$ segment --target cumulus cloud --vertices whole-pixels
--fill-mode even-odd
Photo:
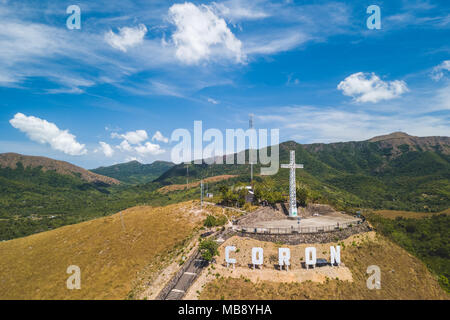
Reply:
[[[99,143],[100,145],[100,149],[106,157],[112,157],[114,155],[114,151],[112,147],[108,144],[104,142],[100,141]]]
[[[170,140],[166,137],[164,137],[160,131],[155,131],[157,132],[153,135],[152,140],[153,141],[155,140],[161,142],[168,143],[169,141]]]
[[[43,144],[49,144],[52,149],[60,151],[70,155],[83,155],[87,153],[87,150],[84,144],[81,144],[76,141],[76,136],[70,134],[68,130],[60,130],[55,124],[33,116],[27,116],[21,113],[17,113],[9,122],[15,128],[25,133],[33,141]]]
[[[129,152],[133,150],[132,146],[125,140],[124,140],[120,143],[121,144],[115,147],[122,151],[127,151]]]
[[[147,142],[143,145],[141,145],[135,148],[136,152],[140,155],[142,156],[149,155],[157,155],[165,152],[165,150],[161,149],[159,145],[157,144],[153,144],[149,142]]]
[[[149,138],[147,132],[144,130],[138,130],[134,131],[130,131],[124,134],[112,133],[111,136],[113,138],[118,138],[123,139],[121,143],[114,147],[121,152],[125,153],[130,159],[133,158],[138,157],[138,159],[142,159],[146,156],[153,155],[157,155],[165,152],[165,150],[161,149],[160,145],[151,143],[150,141],[144,142]],[[154,140],[167,143],[169,142],[168,138],[164,137],[160,131],[156,131],[152,138]]]
[[[431,75],[432,79],[436,81],[439,81],[446,75],[444,74],[450,71],[450,60],[445,60],[439,65],[433,68]]]
[[[353,97],[356,102],[370,102],[375,103],[384,100],[388,100],[396,98],[408,91],[406,83],[400,80],[390,81],[386,82],[382,80],[374,73],[368,73],[358,72],[347,77],[347,78],[340,82],[337,88],[342,91],[344,95]]]
[[[128,49],[137,45],[143,42],[144,37],[147,32],[147,28],[144,24],[140,24],[136,27],[127,27],[119,28],[119,34],[115,33],[111,30],[105,34],[105,41],[111,46],[124,52]]]
[[[216,56],[227,56],[234,59],[237,62],[241,62],[246,58],[241,50],[242,44],[240,40],[236,38],[227,25],[224,19],[217,16],[209,6],[203,5],[196,6],[195,4],[187,2],[183,4],[175,4],[170,7],[169,12],[169,21],[175,25],[176,29],[172,36],[172,40],[176,47],[176,57],[181,61],[187,64],[195,64],[203,60],[208,60]]]
[[[112,133],[111,136],[113,138],[122,138],[128,142],[130,144],[138,144],[148,139],[148,135],[146,131],[144,130],[137,130],[135,131],[131,131],[124,134]]]

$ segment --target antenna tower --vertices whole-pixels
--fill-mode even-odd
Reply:
[[[250,167],[251,175],[251,180],[250,182],[252,186],[253,180],[253,163],[251,159],[250,158],[250,150],[249,152]],[[253,129],[253,116],[255,116],[251,113],[250,115],[249,113],[249,129]]]

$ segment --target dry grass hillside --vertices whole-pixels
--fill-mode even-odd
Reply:
[[[249,239],[228,239],[241,250],[233,255],[243,264],[235,269],[232,275],[222,272],[223,248],[218,259],[219,264],[215,268],[208,271],[210,281],[204,281],[203,289],[197,288],[200,292],[199,299],[241,299],[245,300],[274,299],[285,299],[289,300],[298,299],[450,299],[448,295],[442,290],[434,276],[428,271],[423,263],[398,246],[383,237],[373,232],[354,236],[341,242],[342,249],[341,258],[345,267],[335,268],[325,267],[314,270],[300,270],[300,260],[304,255],[304,249],[305,245],[291,246],[291,256],[292,274],[296,275],[297,279],[293,279],[286,271],[278,271],[273,268],[272,263],[276,263],[277,251],[277,244]],[[277,273],[265,279],[258,278],[257,274],[259,270],[251,271],[245,264],[250,262],[251,247],[264,247],[264,253],[266,266],[261,271],[261,278],[266,273]],[[366,285],[367,277],[366,270],[369,265],[378,265],[381,270],[381,290],[369,290]],[[313,244],[317,249],[318,258],[323,257],[329,259],[329,245]],[[350,277],[345,273],[346,269],[352,273]],[[340,277],[335,275],[339,272]]]
[[[382,218],[394,219],[398,217],[419,219],[434,216],[432,215],[443,214],[450,214],[450,209],[448,209],[441,212],[417,212],[409,211],[387,210],[377,210],[372,212],[377,215],[384,217]]]
[[[173,185],[168,185],[163,187],[157,190],[161,193],[166,193],[174,191],[182,190],[186,189],[186,184],[171,184]],[[217,176],[210,177],[203,179],[203,182],[206,183],[210,182],[211,183],[229,179],[237,176],[235,175],[221,175]],[[199,186],[201,182],[199,181],[195,181],[197,182],[192,182],[188,184],[188,188],[191,188]]]
[[[408,145],[411,150],[436,151],[436,146],[439,146],[444,154],[450,154],[450,138],[443,136],[438,136],[422,137],[412,136],[402,132],[395,132],[390,134],[376,137],[372,138],[367,141],[374,142],[380,142],[382,147],[392,147],[394,151],[398,151],[398,148],[402,145]]]
[[[84,180],[88,182],[102,182],[108,184],[119,184],[120,182],[116,179],[97,174],[67,162],[52,159],[44,157],[32,156],[28,156],[15,153],[4,153],[0,155],[0,167],[8,167],[14,169],[17,167],[17,163],[21,162],[24,168],[30,167],[32,168],[41,167],[43,171],[54,170],[56,173],[68,175],[79,175]]]
[[[202,222],[208,211],[200,212],[198,202],[190,201],[164,207],[150,207],[146,206],[134,207],[123,211],[122,219],[119,213],[112,216],[101,218],[78,224],[62,227],[54,230],[0,243],[0,299],[125,299],[133,289],[136,278],[146,269],[147,281],[161,270],[185,249],[185,245]],[[65,272],[70,265],[78,265],[81,270],[81,290],[68,290],[65,283],[70,275]]]

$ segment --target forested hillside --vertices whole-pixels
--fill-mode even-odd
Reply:
[[[389,135],[375,138],[367,141],[326,144],[316,144],[302,145],[292,141],[280,143],[280,163],[289,163],[289,150],[296,150],[296,163],[304,163],[304,169],[297,170],[297,180],[307,186],[318,200],[325,200],[343,207],[365,207],[417,211],[441,211],[450,207],[450,137],[413,137],[400,132]],[[198,165],[190,164],[189,175],[192,180],[220,174],[240,174],[249,178],[250,169],[249,165]],[[156,180],[163,184],[180,183],[186,179],[186,165],[179,165],[172,168]],[[264,178],[275,179],[280,190],[287,191],[288,170],[280,169],[276,175]],[[260,165],[254,165],[254,171],[257,176],[260,171]]]
[[[133,161],[125,163],[119,164],[106,167],[98,167],[100,168],[89,170],[95,173],[114,178],[122,182],[132,184],[140,184],[150,182],[156,179],[174,165],[172,162],[160,161],[156,161],[150,164],[143,164],[137,161]]]

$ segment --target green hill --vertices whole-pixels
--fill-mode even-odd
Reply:
[[[304,164],[304,170],[297,170],[297,180],[309,188],[311,201],[331,204],[339,209],[365,208],[429,212],[438,212],[450,208],[450,137],[413,137],[399,132],[365,141],[325,144],[302,145],[292,141],[280,143],[280,163],[288,163],[290,150],[296,150],[296,162]],[[200,197],[198,187],[161,194],[158,190],[165,185],[186,183],[186,165],[175,165],[158,161],[148,165],[132,162],[109,167],[96,169],[94,173],[61,161],[39,157],[31,157],[14,154],[2,154],[0,158],[0,240],[15,238],[98,217],[105,216],[138,204],[163,205]],[[189,182],[194,182],[204,178],[223,175],[238,175],[228,180],[208,184],[209,192],[220,195],[219,189],[222,184],[248,183],[250,179],[250,165],[204,165],[189,164]],[[276,191],[287,195],[289,170],[281,169],[275,176],[265,177],[259,176],[260,165],[254,165],[255,181],[270,180]],[[160,176],[153,180],[151,174]],[[136,183],[152,180],[142,184]]]
[[[135,186],[120,184],[118,180],[95,173],[62,161],[41,157],[27,156],[9,153],[10,154],[0,154],[0,241],[24,236],[57,228],[63,226],[111,214],[138,204],[142,204],[151,202],[157,204],[176,202],[180,200],[181,194],[178,198],[161,195],[154,191],[162,186],[158,183]]]
[[[106,167],[98,167],[100,168],[89,170],[95,173],[114,178],[122,182],[132,184],[140,184],[150,182],[157,178],[169,169],[175,165],[171,162],[161,161],[156,161],[150,164],[142,164],[137,161],[132,161],[126,163],[118,164]]]
[[[413,137],[401,132],[374,138],[366,141],[323,144],[312,144],[302,145],[292,141],[280,143],[280,163],[287,163],[289,159],[289,150],[296,150],[296,163],[304,163],[304,170],[297,170],[297,179],[308,186],[318,200],[330,202],[341,207],[369,207],[373,208],[418,211],[441,211],[450,207],[450,137]],[[204,163],[200,165],[189,164],[189,178],[193,180],[223,174],[237,174],[249,181],[250,165],[208,165]],[[176,165],[155,180],[162,184],[183,183],[186,179],[186,165]],[[280,191],[287,192],[288,170],[280,169],[278,173],[270,178],[276,180]],[[255,181],[268,178],[258,176],[261,165],[254,165],[254,171],[256,176]]]

